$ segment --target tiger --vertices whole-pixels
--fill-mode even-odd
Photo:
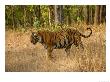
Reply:
[[[68,29],[64,29],[54,32],[53,32],[46,30],[40,30],[36,32],[32,32],[30,39],[31,43],[35,45],[38,41],[40,43],[45,47],[43,48],[47,49],[47,54],[49,59],[53,58],[52,55],[53,48],[54,49],[61,49],[65,48],[65,50],[67,54],[67,57],[70,53],[70,49],[73,43],[76,47],[80,46],[83,50],[84,48],[84,47],[81,40],[81,37],[87,38],[91,36],[92,32],[92,29],[91,28],[87,28],[88,31],[89,29],[90,33],[89,35],[85,35],[79,32],[77,29],[67,28]]]

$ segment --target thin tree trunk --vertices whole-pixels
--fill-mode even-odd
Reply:
[[[84,16],[84,21],[86,25],[88,21],[87,19],[88,15],[87,14],[87,7],[86,4],[83,8]]]
[[[12,4],[11,8],[12,18],[12,22],[13,30],[15,28],[15,24],[14,17],[14,10],[13,12],[14,8],[13,9],[14,6]]]
[[[93,9],[91,5],[90,10],[90,21],[92,25],[93,23]]]
[[[37,11],[36,12],[38,20],[41,21],[41,14],[40,5],[37,6]]]
[[[101,6],[97,5],[95,7],[95,13],[94,20],[94,24],[97,25],[99,24],[99,18],[100,20],[99,16],[100,10],[99,11],[100,7]]]
[[[40,19],[41,13],[40,9],[40,5],[36,5],[38,6],[34,6],[34,16],[38,18],[39,21]]]
[[[40,28],[41,20],[41,14],[40,5],[36,5],[38,6],[34,6],[34,20],[36,16],[37,20],[36,18],[35,22],[36,20],[39,21],[40,24],[39,25]]]
[[[90,9],[88,4],[87,7],[87,25],[90,24]]]
[[[51,9],[49,5],[48,8],[48,13],[49,21],[48,19],[49,23],[49,27],[51,27]]]
[[[61,5],[60,8],[60,23],[62,28],[62,26],[64,20],[64,19],[63,15],[64,17],[63,12],[63,5]]]
[[[58,14],[57,10],[58,6],[56,4],[55,6],[55,25],[59,24],[58,23]]]
[[[92,24],[92,8],[93,7],[89,6],[89,24]]]
[[[106,5],[103,5],[103,8],[102,11],[103,9],[102,14],[102,22],[106,22]]]
[[[100,8],[100,23],[102,23],[102,10],[103,12],[102,8],[103,10],[103,5],[101,5]]]
[[[66,18],[67,22],[66,20],[67,24],[67,25],[71,25],[71,20],[70,9],[69,11],[70,6],[66,6],[67,10],[67,18],[66,16],[67,20]]]
[[[24,4],[23,8],[24,14],[24,18],[23,16],[24,23],[23,27],[26,27],[26,6]]]
[[[54,22],[55,20],[55,14],[54,7],[55,6],[51,5],[49,7],[49,23],[51,24],[49,24],[51,28],[52,24],[56,23]]]

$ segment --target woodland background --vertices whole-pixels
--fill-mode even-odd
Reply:
[[[11,72],[20,71],[18,72],[25,71],[53,71],[59,72],[61,71],[80,72],[85,71],[90,72],[98,71],[102,72],[102,71],[106,72],[106,40],[105,36],[106,30],[106,5],[6,5],[5,8],[5,29],[6,27],[5,36],[5,71],[13,71]],[[64,49],[55,49],[52,54],[54,55],[55,62],[52,62],[46,59],[47,55],[47,51],[46,50],[42,45],[38,43],[35,45],[31,44],[30,39],[31,31],[34,30],[34,31],[38,30],[47,29],[51,31],[56,31],[62,28],[67,28],[70,27],[78,29],[81,33],[85,33],[87,27],[91,28],[93,32],[90,38],[82,38],[82,42],[83,42],[85,48],[83,52],[79,49],[73,45],[71,49],[71,53],[69,58],[67,58]]]
[[[102,23],[105,23],[106,21],[106,6],[104,5],[75,5],[71,6],[73,5],[7,5],[6,4],[5,9],[6,26],[11,26],[11,28],[15,29],[19,27],[25,28],[29,28],[33,26],[37,28],[44,27],[42,28],[46,28],[50,27],[51,28],[57,26],[64,26],[62,25],[75,26],[73,25],[79,23],[84,23],[88,25],[91,24],[93,25],[94,24],[98,25]]]

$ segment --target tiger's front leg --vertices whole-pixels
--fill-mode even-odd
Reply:
[[[52,52],[54,50],[50,47],[48,47],[47,50],[47,54],[49,59],[50,59],[54,58],[52,56]]]

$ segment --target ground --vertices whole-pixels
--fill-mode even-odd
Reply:
[[[66,54],[67,53],[63,50],[65,49],[54,49],[54,52],[53,50],[52,54],[54,58],[52,61],[51,61],[47,59],[47,50],[39,43],[38,43],[35,45],[34,45],[30,42],[30,38],[31,32],[29,31],[24,32],[9,30],[6,31],[5,40],[5,71],[8,72],[41,72],[39,71],[44,72],[83,72],[81,71],[90,72],[101,72],[106,71],[106,56],[105,33],[105,26],[99,26],[97,27],[92,27],[93,32],[91,36],[92,37],[86,38],[82,38],[82,41],[84,45],[84,51],[81,51],[83,50],[77,48],[73,45],[72,44],[71,52],[68,58]]]

